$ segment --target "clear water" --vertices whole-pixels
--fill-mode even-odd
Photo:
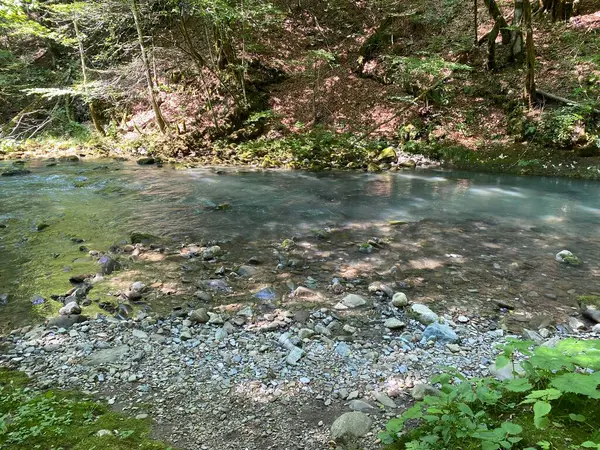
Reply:
[[[171,239],[176,242],[206,239],[278,240],[326,226],[367,227],[395,220],[412,221],[430,219],[451,225],[467,220],[478,220],[494,223],[500,231],[503,227],[540,227],[543,233],[568,236],[598,236],[600,221],[600,183],[554,178],[535,178],[443,171],[372,174],[319,174],[277,171],[262,172],[206,169],[179,170],[112,163],[73,163],[47,167],[42,163],[28,167],[33,174],[15,177],[0,177],[0,223],[7,227],[0,229],[0,294],[9,293],[15,299],[11,302],[30,307],[30,297],[36,293],[44,295],[64,291],[65,272],[90,270],[93,262],[79,247],[83,245],[90,249],[106,250],[110,245],[124,241],[132,231],[146,232]],[[0,306],[0,315],[13,314],[17,310]],[[228,204],[225,210],[215,210],[214,206]],[[45,230],[36,231],[41,223],[49,225]],[[84,244],[73,242],[72,238],[84,239]]]

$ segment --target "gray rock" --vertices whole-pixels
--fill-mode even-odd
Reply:
[[[433,312],[430,308],[423,304],[416,303],[411,306],[411,310],[418,320],[425,325],[430,324],[439,320],[439,318],[437,314]]]
[[[98,437],[112,436],[112,432],[110,430],[104,429],[100,429],[102,430],[97,431],[95,435]]]
[[[525,375],[525,371],[517,361],[513,366],[512,362],[501,368],[498,368],[495,363],[491,364],[489,368],[490,375],[499,380],[510,380]]]
[[[191,340],[192,339],[192,335],[189,329],[184,329],[180,334],[180,339],[183,341]]]
[[[303,340],[304,339],[312,337],[314,334],[315,336],[315,331],[307,328],[301,328],[298,333],[298,337]]]
[[[333,440],[345,443],[350,443],[356,439],[363,437],[369,432],[373,421],[365,414],[360,412],[355,411],[346,413],[336,419],[331,428],[331,435]]]
[[[75,301],[71,301],[61,308],[59,310],[59,314],[65,316],[81,314],[81,308],[77,302]]]
[[[196,291],[194,294],[195,297],[201,301],[206,302],[211,302],[213,298],[212,294],[204,291]]]
[[[555,257],[556,261],[563,263],[568,265],[577,266],[581,265],[581,260],[571,252],[567,250],[563,250],[559,252],[558,252]]]
[[[209,317],[208,324],[213,324],[220,325],[224,324],[224,320],[220,314],[215,313],[211,312],[206,312]]]
[[[311,301],[321,301],[326,298],[320,293],[312,289],[302,286],[298,286],[294,291],[292,295],[295,298]]]
[[[594,308],[588,308],[583,311],[583,316],[592,321],[596,323],[600,323],[600,310],[598,310]]]
[[[128,345],[122,345],[117,347],[101,350],[91,355],[86,359],[83,362],[84,365],[94,366],[113,363],[123,359],[129,352],[130,349]]]
[[[350,355],[351,351],[349,346],[345,342],[341,342],[336,345],[336,346],[334,350],[337,354],[343,357],[347,357]]]
[[[390,298],[392,298],[394,294],[393,290],[387,285],[381,282],[377,281],[370,284],[368,288],[369,292],[373,293],[382,294]]]
[[[134,329],[132,332],[132,336],[139,339],[146,340],[148,339],[148,335],[147,333],[143,331],[138,329]]]
[[[251,278],[255,276],[259,273],[259,269],[255,267],[247,265],[241,265],[237,271],[238,275],[244,278]]]
[[[325,326],[321,324],[317,324],[315,327],[315,332],[324,336],[331,336],[332,334],[331,330]]]
[[[224,328],[218,328],[215,333],[215,340],[219,341],[219,342],[223,341],[227,338],[228,334],[227,330]]]
[[[204,260],[208,260],[224,255],[224,251],[222,250],[220,246],[216,245],[205,249],[202,253],[202,257]]]
[[[298,347],[294,347],[290,352],[287,357],[286,359],[286,363],[290,365],[295,365],[299,362],[302,357],[304,353],[304,351]]]
[[[388,396],[386,394],[377,391],[373,393],[374,398],[380,403],[386,407],[393,408],[397,406],[393,400]]]
[[[194,310],[190,313],[189,318],[189,320],[195,323],[205,323],[209,322],[210,318],[209,314],[205,308],[200,308],[195,310]]]
[[[523,335],[526,339],[531,340],[533,340],[535,343],[540,344],[542,343],[544,339],[543,338],[539,333],[533,330],[525,329],[523,329]]]
[[[237,316],[245,317],[249,317],[248,318],[253,316],[253,311],[251,307],[249,306],[247,306],[243,308],[236,313]]]
[[[411,395],[415,401],[419,401],[423,400],[427,396],[438,396],[440,393],[440,391],[434,387],[428,384],[416,384],[411,391]]]
[[[360,400],[351,400],[348,405],[351,410],[355,411],[359,411],[363,412],[375,409],[375,407],[364,401]]]
[[[345,307],[350,308],[355,308],[366,305],[367,303],[365,299],[361,296],[356,294],[348,294],[343,298],[341,302]]]
[[[108,275],[120,269],[120,264],[114,259],[108,255],[104,255],[98,261],[100,265],[102,275]]]
[[[585,324],[582,321],[575,317],[570,317],[568,321],[569,326],[575,331],[580,330],[585,328]]]
[[[404,307],[408,305],[408,300],[407,296],[403,293],[402,292],[398,292],[394,294],[392,298],[392,302],[391,302],[393,306],[400,308]]]
[[[439,342],[448,343],[452,343],[457,341],[458,337],[454,331],[446,324],[442,324],[438,322],[434,322],[427,326],[423,332],[421,343],[425,343],[430,340],[434,340]]]
[[[400,329],[404,328],[406,326],[405,323],[396,318],[388,318],[384,323],[385,327],[393,330]]]
[[[47,326],[50,327],[64,328],[67,329],[73,326],[74,324],[84,322],[88,320],[88,317],[81,315],[72,315],[68,316],[59,316],[51,318],[47,321]]]
[[[454,344],[450,343],[448,344],[446,344],[446,348],[453,353],[457,353],[460,352],[461,348],[458,344]]]

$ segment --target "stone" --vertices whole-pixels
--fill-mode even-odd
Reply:
[[[53,317],[47,320],[46,326],[51,327],[63,328],[67,329],[73,326],[74,324],[84,322],[88,320],[88,317],[81,315],[71,315],[67,316],[61,316]]]
[[[332,334],[331,330],[325,326],[321,324],[317,324],[314,330],[315,332],[324,336],[331,336]]]
[[[598,310],[594,308],[588,308],[583,311],[583,316],[592,321],[596,323],[600,323],[600,310]]]
[[[117,347],[101,350],[91,355],[83,361],[83,364],[91,366],[95,366],[100,365],[114,363],[124,358],[128,354],[130,349],[128,345],[122,345]]]
[[[247,306],[243,308],[236,313],[237,316],[245,317],[249,318],[252,317],[254,313],[253,312],[252,308],[249,306]]]
[[[189,320],[195,323],[205,323],[209,322],[210,318],[209,314],[205,308],[200,308],[192,311],[189,315]]]
[[[396,318],[389,318],[384,322],[384,326],[392,330],[402,329],[406,326],[405,323]]]
[[[384,393],[376,391],[375,391],[373,395],[375,399],[376,400],[380,403],[386,407],[390,408],[394,408],[397,406],[393,400],[388,396]]]
[[[320,293],[312,289],[302,286],[298,286],[291,295],[295,298],[311,301],[322,301],[325,297]]]
[[[135,328],[132,332],[132,336],[139,339],[146,340],[148,339],[148,334],[142,330],[136,329]]]
[[[490,375],[497,379],[502,381],[507,380],[511,380],[521,376],[525,375],[525,371],[518,362],[514,363],[509,363],[505,366],[501,368],[498,368],[495,363],[491,364],[489,368]]]
[[[243,265],[238,268],[237,273],[240,277],[245,278],[251,278],[255,276],[259,273],[259,270],[255,267],[248,265]]]
[[[433,340],[444,343],[453,343],[457,341],[458,337],[456,333],[446,324],[442,324],[438,322],[434,322],[427,326],[423,332],[421,343],[425,343],[431,340]]]
[[[344,342],[339,342],[336,346],[334,350],[335,352],[336,353],[342,357],[347,357],[350,355],[351,351],[348,345]]]
[[[393,306],[400,308],[404,307],[408,305],[408,300],[407,295],[401,292],[397,292],[396,294],[395,292],[392,298],[392,302],[391,302]]]
[[[570,317],[568,323],[571,328],[576,331],[580,330],[585,328],[585,325],[582,321],[575,317]]]
[[[180,339],[183,341],[187,341],[192,339],[192,335],[189,329],[184,329],[180,334]]]
[[[453,353],[457,353],[460,352],[461,348],[458,344],[454,344],[450,343],[448,344],[446,344],[446,348]]]
[[[227,338],[228,334],[227,330],[223,327],[222,328],[218,328],[215,333],[215,340],[219,341],[219,342],[223,341]]]
[[[415,401],[419,401],[423,400],[427,396],[437,396],[441,393],[438,389],[428,384],[419,384],[415,385],[411,391],[411,395]]]
[[[201,301],[206,302],[211,302],[213,298],[212,294],[204,291],[196,291],[194,294],[195,297]]]
[[[580,266],[582,263],[580,259],[571,252],[567,250],[563,250],[559,252],[558,252],[555,257],[556,261],[563,263],[567,265],[576,266]]]
[[[274,300],[277,296],[276,292],[275,292],[271,289],[267,287],[262,289],[253,294],[253,297],[258,299],[261,300]]]
[[[363,306],[367,304],[366,300],[361,296],[356,294],[348,294],[343,298],[341,303],[346,307],[349,308],[355,308]]]
[[[355,399],[357,400],[350,400],[348,407],[354,411],[362,411],[362,412],[371,410],[375,409],[375,407],[364,401]]]
[[[151,165],[155,164],[155,158],[151,157],[141,157],[136,161],[138,165]]]
[[[541,344],[544,340],[542,336],[537,332],[533,330],[525,329],[523,329],[523,335],[526,339],[531,340],[538,344]]]
[[[207,323],[209,324],[213,324],[220,325],[224,324],[224,320],[220,314],[215,313],[211,312],[207,312],[209,319]]]
[[[416,317],[418,321],[426,325],[430,324],[439,320],[439,318],[437,314],[433,312],[430,308],[423,304],[416,303],[411,306],[411,311]]]
[[[301,328],[298,333],[298,337],[303,340],[311,337],[314,335],[315,335],[315,331],[311,329],[305,328]]]
[[[110,430],[104,429],[100,429],[102,430],[97,431],[95,435],[98,437],[112,436],[112,432]]]
[[[469,322],[470,320],[469,318],[463,315],[461,315],[457,317],[457,322],[464,324]]]
[[[348,324],[345,324],[343,327],[343,331],[350,334],[354,334],[357,330],[357,328]]]
[[[210,260],[220,256],[224,256],[224,251],[222,250],[220,246],[217,245],[209,247],[202,252],[202,258],[205,260]]]
[[[135,419],[140,420],[144,420],[148,418],[150,416],[146,413],[141,413],[137,415],[136,414]]]
[[[101,275],[109,275],[115,271],[120,270],[120,264],[114,259],[107,255],[103,255],[98,261],[101,269]]]
[[[302,357],[304,353],[304,351],[298,347],[294,347],[290,352],[287,357],[286,359],[286,363],[290,365],[295,365],[299,362]]]
[[[61,308],[59,310],[59,314],[65,316],[81,314],[81,308],[77,302],[73,301],[71,301]]]
[[[394,294],[393,290],[387,285],[381,282],[377,281],[372,283],[371,283],[368,288],[369,292],[378,294],[382,294],[390,298],[392,298]]]
[[[338,441],[346,443],[350,443],[356,439],[363,437],[369,432],[373,421],[365,414],[361,412],[355,411],[346,413],[336,419],[331,428],[331,436],[334,441]]]

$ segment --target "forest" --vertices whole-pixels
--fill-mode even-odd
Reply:
[[[392,159],[380,151],[390,146],[411,154],[424,154],[459,166],[519,173],[563,174],[584,178],[597,178],[599,77],[598,4],[592,0],[568,1],[467,2],[389,1],[341,2],[197,1],[105,1],[77,2],[4,0],[1,11],[0,120],[3,152],[50,152],[71,149],[103,155],[144,156],[209,164],[228,163],[276,167],[322,169],[357,168],[375,171],[388,168]]]
[[[571,450],[600,448],[600,0],[0,0],[0,450]]]

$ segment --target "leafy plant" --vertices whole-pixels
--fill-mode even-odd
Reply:
[[[502,381],[491,378],[479,378],[467,379],[456,371],[437,376],[432,381],[440,386],[440,395],[428,396],[398,417],[389,421],[385,430],[378,435],[385,444],[393,444],[395,448],[427,450],[455,448],[491,450],[516,448],[528,450],[600,448],[600,405],[597,401],[600,397],[600,340],[587,340],[565,339],[553,347],[537,346],[531,341],[511,340],[503,349],[496,361],[498,369],[510,365],[514,378]]]

